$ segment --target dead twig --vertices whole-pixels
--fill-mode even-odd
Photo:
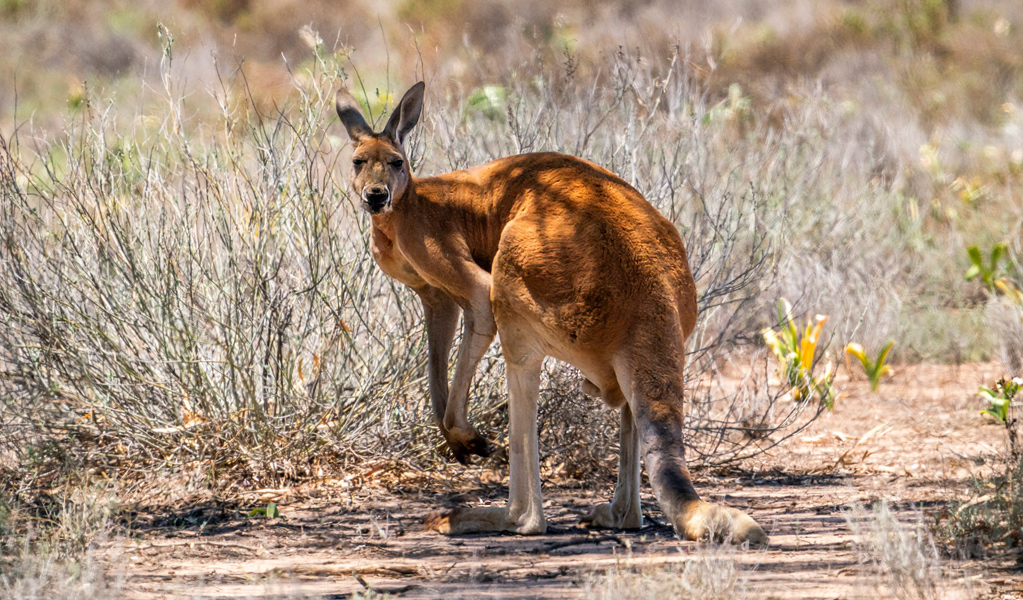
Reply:
[[[159,543],[153,543],[130,548],[126,551],[139,551],[154,548],[170,548],[186,546],[192,546],[199,544],[227,548],[240,549],[255,553],[260,551],[260,548],[237,543],[211,541],[199,539],[190,539],[177,542]]]
[[[398,587],[382,587],[372,586],[359,574],[355,575],[357,581],[368,591],[378,594],[385,594],[398,595],[423,587],[421,584],[410,584]]]
[[[598,537],[591,537],[589,536],[573,538],[562,542],[552,542],[529,550],[528,552],[533,554],[546,552],[572,546],[586,544],[598,544],[608,541],[612,541],[622,546],[626,545],[617,535],[605,535]]]

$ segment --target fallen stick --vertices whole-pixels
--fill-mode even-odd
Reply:
[[[530,553],[537,553],[546,552],[571,546],[591,543],[596,544],[607,541],[613,541],[620,545],[625,546],[624,542],[616,535],[605,535],[598,537],[578,537],[566,541],[549,543],[541,547],[534,548],[528,551]]]
[[[388,594],[399,595],[412,590],[423,587],[419,584],[409,584],[404,586],[392,588],[388,588],[371,586],[362,576],[361,574],[356,574],[356,579],[366,590],[376,594]]]
[[[237,543],[212,541],[199,538],[190,539],[164,543],[153,543],[126,548],[126,551],[138,551],[153,548],[168,548],[200,545],[205,545],[226,548],[245,550],[251,552],[258,552],[262,549],[260,548]]]

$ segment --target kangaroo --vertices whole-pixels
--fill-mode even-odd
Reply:
[[[507,531],[522,534],[544,534],[537,427],[541,364],[548,355],[578,367],[585,377],[583,391],[621,410],[619,478],[611,502],[595,506],[582,521],[594,527],[630,529],[642,527],[640,461],[642,455],[659,504],[678,534],[693,539],[708,538],[766,545],[768,536],[754,520],[739,510],[700,500],[683,455],[683,375],[686,341],[697,323],[697,296],[683,243],[677,229],[624,180],[591,162],[559,153],[531,153],[503,158],[481,166],[430,177],[413,176],[402,144],[421,116],[425,86],[421,81],[408,90],[379,134],[366,122],[354,97],[343,87],[336,95],[336,110],[354,146],[351,188],[371,215],[372,256],[386,274],[412,288],[422,300],[428,341],[428,369],[433,416],[453,453],[464,464],[472,454],[486,455],[491,445],[467,420],[468,393],[476,366],[498,332],[507,368],[509,412],[509,501],[505,507],[474,507],[427,515],[425,527],[446,534]],[[463,316],[463,337],[450,387],[446,369],[460,309]]]

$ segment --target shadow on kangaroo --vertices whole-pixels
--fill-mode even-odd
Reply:
[[[766,544],[766,532],[742,511],[700,500],[686,465],[683,442],[683,376],[686,342],[697,321],[696,290],[682,241],[675,227],[625,181],[589,161],[557,153],[533,153],[503,158],[480,166],[430,177],[413,176],[402,144],[421,116],[425,85],[420,81],[406,93],[381,132],[376,133],[365,120],[354,97],[343,87],[336,95],[336,110],[354,145],[351,188],[371,215],[372,256],[386,274],[412,288],[422,300],[429,348],[428,368],[433,416],[455,457],[464,464],[472,454],[487,455],[490,445],[467,420],[469,386],[478,362],[499,332],[507,369],[509,414],[509,499],[505,507],[463,508],[427,516],[425,526],[444,534],[505,531],[528,535],[545,533],[538,454],[537,411],[542,361],[549,355],[577,367],[584,375],[583,391],[621,410],[619,478],[611,502],[595,506],[583,520],[593,527],[630,529],[642,527],[640,461],[642,456],[659,505],[681,536]],[[463,335],[451,384],[447,382],[448,360],[460,312],[463,316]]]

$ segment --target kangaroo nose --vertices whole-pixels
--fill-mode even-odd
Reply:
[[[390,194],[388,190],[385,186],[367,186],[363,191],[363,197],[371,213],[378,213],[387,205],[390,199]]]

